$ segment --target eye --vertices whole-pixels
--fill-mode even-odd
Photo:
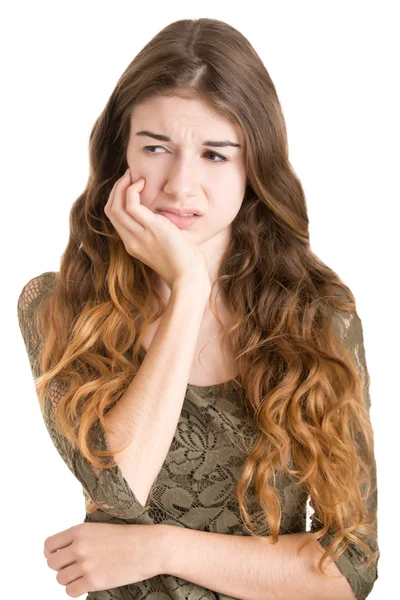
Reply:
[[[218,164],[218,163],[222,163],[228,161],[229,159],[213,151],[206,151],[205,154],[209,154],[213,155],[219,159],[220,160],[210,160],[210,162]],[[147,146],[143,147],[143,151],[152,154],[159,154],[155,152],[150,151],[158,148],[166,149],[162,146],[157,145],[155,146]]]
[[[228,160],[227,158],[219,154],[212,151],[206,151],[205,154],[211,154],[219,158],[220,160],[215,161],[215,160],[210,161],[212,162],[219,163],[224,162]]]

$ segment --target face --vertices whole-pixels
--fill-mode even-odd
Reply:
[[[134,107],[131,116],[130,138],[127,150],[127,161],[134,182],[141,177],[145,177],[145,186],[140,195],[142,204],[154,212],[163,207],[183,209],[187,207],[198,209],[203,214],[193,225],[181,231],[192,243],[201,244],[217,236],[220,241],[230,235],[230,225],[236,216],[242,204],[246,186],[246,173],[244,163],[243,137],[240,127],[219,115],[199,96],[174,95],[170,97],[155,96]],[[150,134],[166,136],[169,140],[154,138]],[[210,142],[223,143],[217,147]],[[224,145],[230,143],[242,146]]]

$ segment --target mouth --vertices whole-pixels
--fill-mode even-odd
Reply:
[[[188,228],[198,221],[202,217],[199,215],[187,216],[179,215],[169,211],[157,211],[162,215],[173,223],[180,229],[186,229]]]
[[[163,208],[157,209],[157,212],[165,213],[166,212],[174,214],[178,216],[202,216],[202,213],[198,209],[189,207],[182,210],[177,209],[173,208]]]

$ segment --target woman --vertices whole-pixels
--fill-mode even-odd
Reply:
[[[220,21],[205,18],[173,22],[157,34],[132,61],[120,79],[90,135],[90,175],[87,187],[71,208],[70,237],[58,272],[44,272],[23,286],[17,310],[46,426],[60,455],[83,486],[86,502],[85,522],[46,539],[44,551],[48,564],[72,598],[88,592],[87,598],[272,598],[276,597],[367,598],[378,575],[377,494],[368,376],[362,328],[351,290],[310,249],[305,193],[288,160],[286,129],[275,87],[259,56],[240,32]],[[307,500],[312,505],[311,532],[306,531]]]

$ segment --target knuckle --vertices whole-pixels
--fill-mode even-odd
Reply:
[[[81,523],[76,525],[73,527],[73,532],[74,538],[75,540],[79,540],[82,539],[84,532],[84,527],[85,523]]]
[[[127,201],[126,206],[126,210],[129,214],[133,215],[135,211],[135,207],[132,202]]]
[[[87,576],[86,578],[88,585],[89,590],[93,591],[102,590],[104,586],[101,584],[99,580],[92,576]]]
[[[81,540],[77,540],[74,544],[74,552],[77,557],[81,559],[81,557],[82,559],[85,555],[84,545]]]
[[[136,249],[132,243],[128,243],[130,244],[125,244],[125,248],[129,255],[135,254],[135,255],[137,254]]]

